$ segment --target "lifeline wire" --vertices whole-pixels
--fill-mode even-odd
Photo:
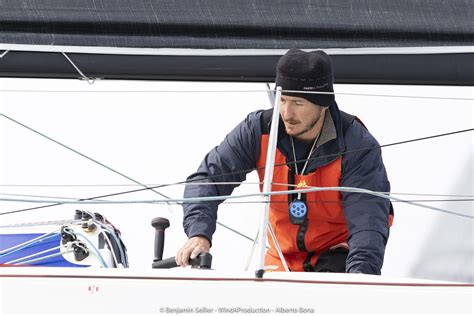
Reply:
[[[144,191],[144,190],[155,189],[175,185],[182,184],[210,179],[242,173],[248,173],[257,170],[264,169],[264,166],[259,168],[254,168],[245,170],[226,173],[218,175],[215,175],[182,181],[174,183],[144,188],[132,190],[124,191],[116,193],[98,196],[79,200],[82,201],[87,201],[96,199]],[[447,133],[439,134],[413,139],[382,145],[348,151],[311,158],[308,160],[315,160],[342,155],[364,151],[372,150],[392,146],[425,140],[442,137],[473,131],[474,129],[467,129]],[[64,203],[54,203],[47,205],[0,213],[0,215],[12,214],[15,213],[61,205]],[[290,163],[296,163],[294,162],[288,162],[283,164],[276,164],[275,167],[285,166]],[[306,161],[308,159],[303,159],[295,162],[297,163]],[[44,201],[41,203],[49,203]]]
[[[404,200],[411,202],[463,202],[474,201],[474,196],[467,195],[471,198],[443,199],[432,199]],[[31,198],[58,199],[70,200],[79,202],[80,198],[76,198],[51,196],[43,196],[23,194],[14,194],[0,193],[0,195],[28,197]],[[223,204],[256,204],[267,203],[262,201],[224,201]],[[306,200],[307,203],[321,204],[330,203],[338,203],[341,201],[335,200]],[[377,192],[379,193],[395,195],[406,195],[427,196],[422,194],[402,194],[391,192]],[[364,203],[371,202],[376,203],[376,201],[356,201],[347,205],[350,205],[360,203]],[[177,202],[169,202],[172,204],[181,205],[187,203]],[[433,195],[442,197],[447,196],[451,196],[458,197],[458,195]],[[286,203],[288,202],[282,201],[274,201],[271,203]],[[109,200],[99,200],[95,199],[95,201],[101,201],[106,202]],[[306,188],[312,188],[312,186],[306,186]],[[207,203],[205,202],[195,202],[198,203]],[[291,185],[295,187],[298,185]],[[159,204],[165,204],[165,202],[161,203]],[[272,185],[276,185],[273,182]],[[395,202],[400,202],[398,201],[392,201]]]
[[[466,132],[474,130],[474,129],[468,129],[466,130],[462,130],[449,133],[441,134],[405,141],[399,142],[363,149],[354,150],[340,153],[341,155],[351,153],[385,147],[396,145],[439,137],[451,135],[459,133]],[[397,201],[432,209],[451,214],[470,218],[474,217],[450,211],[428,206],[426,206],[410,201],[393,198]],[[59,205],[64,203],[54,203],[56,204],[39,207],[8,212],[0,213],[0,215],[8,214],[23,211]],[[219,222],[216,223],[250,240],[252,240],[250,237],[246,236],[235,230]],[[156,191],[152,188],[146,187],[137,191],[151,190],[163,196],[165,196]],[[322,159],[324,156],[318,157],[309,159],[301,160],[299,161],[306,161],[311,160]],[[61,145],[63,145],[46,136],[41,135]],[[33,130],[20,123],[18,121],[17,123],[31,130]],[[124,194],[128,192],[121,192],[113,195]],[[3,116],[9,119],[14,121],[14,120],[0,113]],[[334,154],[332,155],[327,155],[326,157],[334,156],[339,154]],[[207,177],[208,178],[218,177],[216,175]],[[282,164],[280,165],[275,165],[275,167],[281,166],[287,164]],[[140,185],[140,183],[132,179],[131,180]],[[75,152],[83,156],[82,154],[72,149]],[[193,181],[192,180],[184,181],[185,183]],[[101,165],[109,169],[108,167],[99,163]],[[254,168],[253,170],[258,170],[258,168]],[[129,177],[125,176],[127,179],[131,179]],[[178,182],[177,184],[183,183],[183,182]],[[197,180],[204,180],[201,178]],[[170,206],[168,202],[164,201]],[[66,146],[66,148],[71,149]],[[297,163],[298,161],[293,162]],[[88,158],[87,156],[84,157]],[[110,170],[114,171],[113,169]]]
[[[0,112],[0,115],[9,120],[47,139],[48,140],[53,142],[60,146],[65,148],[103,167],[114,173],[119,175],[137,184],[142,186],[163,197],[168,198],[167,196],[160,193],[152,188],[149,188],[145,186],[138,181],[100,162],[62,143],[28,126]]]
[[[279,195],[283,195],[293,193],[304,193],[324,191],[336,191],[356,193],[362,193],[372,195],[390,200],[392,199],[398,201],[417,206],[430,209],[449,214],[474,219],[474,216],[459,213],[448,210],[405,200],[386,194],[376,192],[369,190],[351,187],[314,187],[310,189],[275,191],[267,193],[259,193],[236,195],[215,196],[207,197],[187,198],[163,200],[140,200],[118,201],[64,201],[63,204],[138,204],[166,202],[188,202],[219,201],[227,199],[232,199],[246,197]],[[25,200],[19,199],[6,199],[0,198],[0,201],[31,202],[29,203],[57,203],[54,201]]]
[[[258,92],[274,93],[274,90],[47,90],[15,89],[0,89],[0,92],[11,93],[78,93],[151,93],[260,93]],[[398,98],[424,99],[439,100],[466,101],[470,101],[474,100],[473,98],[447,97],[420,96],[406,95],[375,94],[354,93],[334,92],[301,91],[296,90],[282,90],[282,92],[297,92],[303,94],[320,94],[341,95],[352,96],[375,97]]]
[[[366,96],[381,97],[394,97],[403,98],[426,99],[450,100],[474,100],[469,98],[455,98],[437,97],[415,96],[390,95],[363,94],[344,93],[337,93],[340,95]],[[328,93],[326,92],[312,92],[304,91],[301,93],[332,94],[337,94],[333,92]],[[61,205],[63,203],[55,203],[57,204],[50,205],[34,208],[35,209],[53,206],[57,205]],[[151,190],[163,196],[162,194],[153,190],[155,188],[149,188],[143,185],[141,185],[145,187],[145,190]],[[395,143],[382,146],[378,147],[380,148],[392,145],[406,143],[404,142]],[[272,91],[269,89],[263,91],[271,94]],[[108,169],[115,171],[106,166],[99,163],[99,164]],[[12,212],[7,212],[5,213],[0,213],[0,215],[8,214]],[[125,176],[127,178],[135,182],[136,183],[140,183],[136,181]],[[9,51],[5,51],[5,53],[0,57],[3,57]],[[292,92],[292,90],[284,90],[284,92]],[[356,152],[361,150],[354,150],[356,151],[346,152],[347,153]],[[188,91],[191,92],[206,92],[204,91]],[[228,228],[226,226],[218,222],[216,223]],[[224,92],[222,91],[209,91],[212,92]],[[244,236],[250,240],[252,240],[250,237]],[[3,114],[0,114],[1,115],[7,118],[9,118]],[[29,209],[19,210],[18,211],[25,211]],[[10,92],[17,92],[15,91],[10,89]],[[49,139],[61,145],[61,144],[51,139]],[[415,204],[407,201],[405,203]],[[39,91],[30,90],[33,92],[39,92]],[[9,92],[9,90],[4,90],[4,92]],[[177,92],[186,92],[184,91],[174,91]],[[406,201],[399,200],[401,203]],[[23,90],[23,92],[27,92],[27,90]],[[309,159],[310,160],[317,159],[315,158]],[[70,59],[69,58],[64,54],[66,58]],[[251,92],[258,92],[256,91],[248,91]],[[79,154],[81,153],[72,150]],[[228,91],[231,92],[237,92],[235,91]],[[377,148],[376,146],[371,149]],[[46,92],[44,90],[40,92]],[[111,92],[117,92],[116,90]],[[152,92],[158,92],[157,90]],[[159,92],[165,92],[164,90]],[[323,157],[317,157],[320,159]],[[293,162],[297,164],[297,161]],[[124,194],[123,192],[118,194]],[[243,235],[236,231],[240,235]],[[307,158],[306,162],[309,160]],[[23,126],[27,128],[29,127]],[[212,176],[211,178],[216,176]],[[13,211],[13,212],[17,212],[17,211]],[[87,156],[84,157],[88,158]],[[268,84],[267,85],[269,88]],[[140,92],[142,91],[137,91]],[[245,91],[240,91],[243,92]],[[423,138],[426,139],[428,138]],[[185,181],[188,182],[190,181]],[[452,213],[455,214],[457,213]]]
[[[15,196],[29,197],[46,198],[52,198],[68,200],[77,200],[81,198],[65,197],[50,196],[38,195],[21,194],[9,193],[0,193],[0,195]]]
[[[0,187],[57,187],[61,188],[78,187],[136,187],[141,185],[133,184],[0,184]],[[251,181],[237,182],[227,181],[229,182],[190,182],[176,183],[176,185],[217,185],[259,185],[264,182]],[[446,197],[458,197],[469,198],[474,197],[474,195],[458,194],[444,194],[422,193],[411,193],[389,192],[380,192],[383,193],[389,193],[399,195],[427,196]],[[173,184],[165,183],[154,183],[150,184],[143,184],[148,187],[163,186],[170,186]],[[288,186],[292,186],[297,187],[297,185],[281,183],[275,183],[274,181],[273,185]],[[14,195],[9,193],[0,193],[6,195]]]
[[[40,184],[36,185],[32,184],[18,184],[16,185],[0,184],[0,187],[59,187],[63,188],[68,187],[128,187],[141,186],[136,184],[65,184],[55,184],[47,185]],[[175,185],[216,185],[214,186],[223,185],[258,185],[264,182],[251,182],[253,181],[235,182],[230,181],[228,182],[199,182],[179,183]],[[384,192],[378,192],[383,193],[398,195],[424,196],[443,197],[473,198],[474,198],[474,195],[450,194],[415,193]],[[0,195],[4,195],[36,197],[55,198],[54,196],[50,196],[28,195],[24,194],[4,193],[0,193]],[[277,183],[273,182],[272,185],[297,187],[299,185],[281,183]],[[165,186],[170,184],[160,183],[162,184],[153,183],[155,184],[144,184],[148,187],[157,186]],[[79,199],[81,198],[61,197],[56,197],[62,199]]]

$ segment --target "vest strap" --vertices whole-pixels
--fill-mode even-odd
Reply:
[[[307,249],[305,243],[305,236],[308,229],[308,220],[306,217],[303,223],[304,224],[299,225],[299,230],[298,228],[297,236],[296,240],[298,248],[301,251],[307,251]]]
[[[314,269],[311,263],[311,260],[315,253],[314,251],[310,251],[309,253],[308,251],[307,257],[306,257],[304,262],[303,263],[303,270],[306,272],[313,272],[314,270]]]
[[[307,217],[307,213],[303,223],[299,225],[299,226],[296,238],[297,248],[298,246],[299,251],[307,251],[305,243],[305,236],[308,229],[308,221]],[[288,174],[288,184],[293,185],[295,184],[295,177],[294,170],[290,168],[289,167]],[[296,196],[296,194],[288,194],[288,216],[290,220],[290,213],[289,206],[290,208],[290,203],[295,200]],[[302,200],[306,202],[306,194],[302,194]],[[295,186],[289,186],[288,188],[290,192],[290,190],[294,190]]]

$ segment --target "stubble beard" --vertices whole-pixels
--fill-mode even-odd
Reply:
[[[303,130],[297,133],[293,134],[289,133],[288,129],[286,129],[288,135],[292,136],[293,137],[297,137],[302,135],[306,133],[312,129],[313,129],[316,124],[317,124],[321,117],[321,115],[320,115],[313,120],[307,124]]]

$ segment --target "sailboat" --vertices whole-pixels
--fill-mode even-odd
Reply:
[[[474,81],[472,9],[466,1],[368,2],[349,5],[336,2],[269,1],[211,2],[177,1],[119,1],[111,3],[50,1],[46,3],[27,2],[2,2],[0,9],[0,92],[2,131],[1,143],[0,278],[1,313],[121,314],[228,314],[419,313],[473,313],[472,225],[472,143],[472,86]],[[394,272],[380,275],[271,272],[256,274],[261,268],[257,249],[264,252],[266,241],[254,237],[265,225],[258,187],[254,175],[222,206],[211,258],[206,257],[193,268],[152,269],[169,260],[185,240],[181,227],[180,194],[185,176],[194,171],[203,155],[252,109],[276,106],[275,89],[266,84],[274,81],[276,61],[292,46],[307,50],[324,49],[334,60],[337,98],[362,115],[370,130],[385,131],[381,144],[434,136],[441,142],[421,152],[411,149],[392,156],[388,147],[384,153],[393,186],[406,194],[425,193],[412,199],[406,195],[395,206],[395,222],[386,257]],[[424,241],[402,239],[413,228],[437,227],[438,215],[444,225],[436,232],[444,237],[443,259],[420,249]],[[455,267],[413,263],[421,271],[414,277],[402,272],[403,261],[413,261],[417,250],[434,262],[451,262]],[[457,171],[436,169],[436,183],[446,182],[444,188],[420,179],[438,166],[457,165]],[[451,148],[450,132],[465,141],[471,139],[471,147],[453,145],[458,152],[440,153],[439,147]],[[456,109],[442,112],[443,126],[426,109],[446,109],[437,101]],[[456,270],[455,277],[425,277],[423,269],[438,272]],[[428,210],[412,203],[426,205],[428,197],[446,201]],[[104,162],[100,155],[108,151],[118,158],[114,167]],[[109,185],[90,182],[95,177],[114,182]],[[451,184],[444,173],[457,177],[461,183]],[[163,220],[168,217],[171,227],[164,229]],[[403,258],[390,259],[390,250]]]

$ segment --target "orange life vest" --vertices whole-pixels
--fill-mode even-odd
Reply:
[[[269,221],[274,231],[289,268],[292,271],[304,271],[304,264],[314,266],[320,253],[338,244],[347,242],[348,231],[342,207],[342,200],[340,191],[323,191],[307,193],[306,198],[308,209],[306,229],[300,225],[295,225],[290,222],[288,211],[288,195],[272,195],[269,214]],[[318,168],[313,172],[306,175],[295,175],[295,183],[300,185],[300,189],[306,186],[331,187],[336,187],[340,185],[341,169],[341,156],[326,165]],[[272,191],[283,191],[288,190],[289,170],[285,157],[277,148],[275,159],[275,165],[281,165],[274,168]],[[265,134],[261,137],[261,152],[257,166],[259,167],[258,172],[261,181],[263,182],[269,135]],[[281,272],[283,268],[272,240],[268,233],[268,238],[271,248],[267,253],[265,260],[265,265],[276,265]],[[311,252],[312,256],[308,256]]]

